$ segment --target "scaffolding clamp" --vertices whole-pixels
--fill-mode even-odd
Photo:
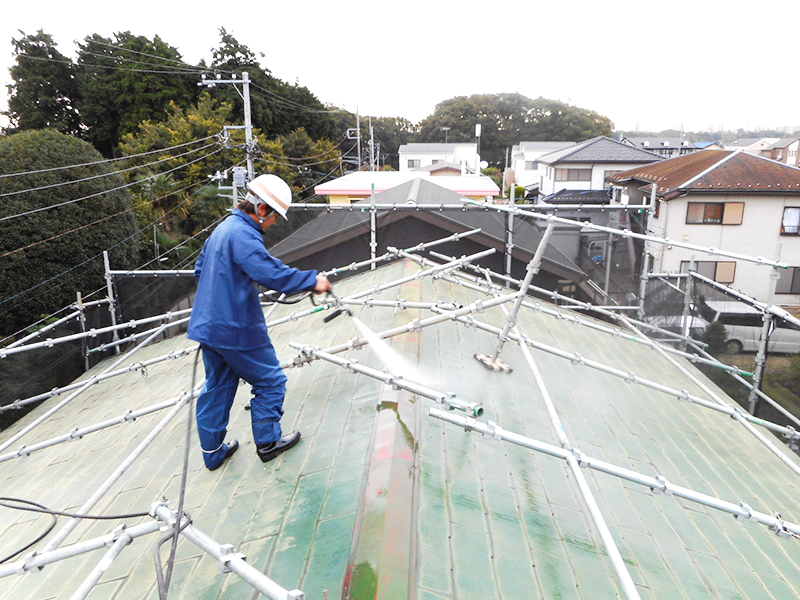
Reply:
[[[752,508],[747,504],[743,502],[739,502],[739,507],[745,515],[739,515],[735,514],[734,518],[738,519],[742,518],[749,521],[757,521],[753,516],[752,512]]]
[[[485,310],[483,303],[481,299],[479,299],[474,302],[474,311],[478,313],[483,313]]]
[[[585,359],[578,353],[575,353],[571,359],[571,362],[574,364],[581,365],[585,365],[586,363]]]
[[[72,440],[78,440],[82,438],[83,436],[78,432],[80,431],[78,427],[76,427],[70,432],[69,437]]]
[[[568,449],[574,458],[578,463],[581,468],[585,468],[589,466],[590,462],[585,454],[577,448]]]
[[[130,409],[124,413],[122,419],[123,417],[123,421],[128,422],[134,422],[137,418],[133,416],[133,412],[132,409]]]
[[[127,527],[125,524],[121,524],[116,528],[112,531],[111,538],[105,541],[104,545],[107,547],[110,547],[124,534]]]
[[[240,559],[246,562],[246,557],[243,553],[237,552],[235,546],[232,544],[222,544],[220,547],[220,553],[219,562],[220,570],[224,573],[232,572],[228,564],[233,559]]]
[[[787,438],[791,440],[795,440],[798,436],[798,434],[796,430],[790,425],[786,425],[785,427],[786,431],[783,435]]]
[[[493,421],[489,420],[483,435],[485,437],[490,437],[495,440],[503,440],[502,432],[503,434],[503,429]]]
[[[15,569],[16,573],[21,575],[31,571],[40,572],[45,566],[40,566],[34,567],[28,566],[29,561],[39,554],[35,551],[34,551],[24,556],[22,560],[14,564],[18,565]]]
[[[626,375],[624,380],[628,383],[633,383],[637,381],[637,376],[631,371],[629,371]]]
[[[417,331],[421,331],[422,328],[420,324],[420,320],[421,319],[417,318],[413,320],[408,324],[408,331],[413,332]]]
[[[666,495],[673,495],[674,493],[672,486],[666,478],[660,475],[656,475],[656,481],[661,485],[652,488],[653,492],[656,494],[664,493]]]
[[[689,399],[689,394],[687,390],[683,389],[682,389],[677,397],[678,401],[688,401]]]
[[[25,457],[29,456],[32,452],[26,447],[28,446],[24,445],[18,448],[17,452],[17,456],[21,457]]]
[[[774,516],[776,520],[775,524],[771,528],[779,537],[787,539],[790,538],[798,538],[799,536],[791,531],[786,527],[785,523],[782,519],[781,514],[776,512]]]
[[[305,593],[300,590],[296,589],[287,592],[287,600],[305,600]]]

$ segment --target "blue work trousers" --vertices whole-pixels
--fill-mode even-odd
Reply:
[[[252,385],[251,416],[253,437],[257,446],[280,440],[282,434],[280,420],[283,414],[283,403],[287,379],[279,363],[274,348],[271,343],[255,349],[245,350],[223,349],[201,345],[206,375],[206,382],[196,404],[196,414],[199,436],[205,464],[210,469],[217,467],[225,458],[228,449],[223,445],[227,431],[230,413],[240,378]]]

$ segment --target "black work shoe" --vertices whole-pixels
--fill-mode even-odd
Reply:
[[[272,460],[285,451],[295,446],[300,439],[301,435],[299,431],[295,431],[282,437],[279,441],[261,445],[257,445],[257,453],[262,462],[267,462]]]
[[[238,440],[233,440],[227,444],[227,450],[226,454],[224,458],[218,465],[214,467],[208,469],[211,471],[215,470],[224,464],[224,462],[236,453],[239,448],[239,444]]]

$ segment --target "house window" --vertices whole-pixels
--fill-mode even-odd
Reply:
[[[734,282],[736,266],[736,261],[722,261],[718,262],[712,261],[695,261],[695,271],[699,274],[720,283],[727,284]],[[688,273],[691,262],[687,261],[682,261],[680,267],[681,273]]]
[[[444,161],[440,159],[432,159],[431,164],[434,165],[443,163]]]
[[[800,234],[800,207],[786,207],[784,210],[781,229],[781,234],[786,235],[796,235]]]
[[[742,222],[744,207],[744,203],[739,202],[729,203],[705,203],[689,202],[687,209],[686,224],[709,224],[740,225]]]
[[[787,294],[800,294],[800,267],[791,267],[788,269],[779,269],[779,276],[776,288],[776,293]]]
[[[555,168],[555,181],[591,181],[591,169],[573,169]]]
[[[525,170],[538,170],[538,162],[536,161],[525,161]]]
[[[420,159],[408,159],[408,168],[419,168],[420,166]]]

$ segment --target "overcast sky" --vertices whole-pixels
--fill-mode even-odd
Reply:
[[[224,27],[255,53],[265,53],[261,64],[282,80],[307,86],[319,99],[367,115],[404,117],[416,123],[433,112],[437,103],[455,96],[482,93],[518,92],[532,98],[542,96],[596,111],[610,118],[619,129],[657,130],[683,127],[688,131],[800,125],[800,80],[797,76],[796,26],[800,20],[800,0],[775,0],[741,3],[711,0],[671,0],[664,2],[621,0],[597,0],[458,2],[408,0],[404,2],[288,0],[230,4],[200,0],[190,4],[148,0],[119,5],[91,0],[71,2],[40,0],[6,12],[0,25],[0,70],[3,78],[2,109],[6,107],[12,37],[42,29],[53,36],[62,54],[74,57],[74,41],[95,33],[108,37],[125,30],[151,38],[157,34],[192,63],[211,56],[210,50],[219,45],[218,27]]]

